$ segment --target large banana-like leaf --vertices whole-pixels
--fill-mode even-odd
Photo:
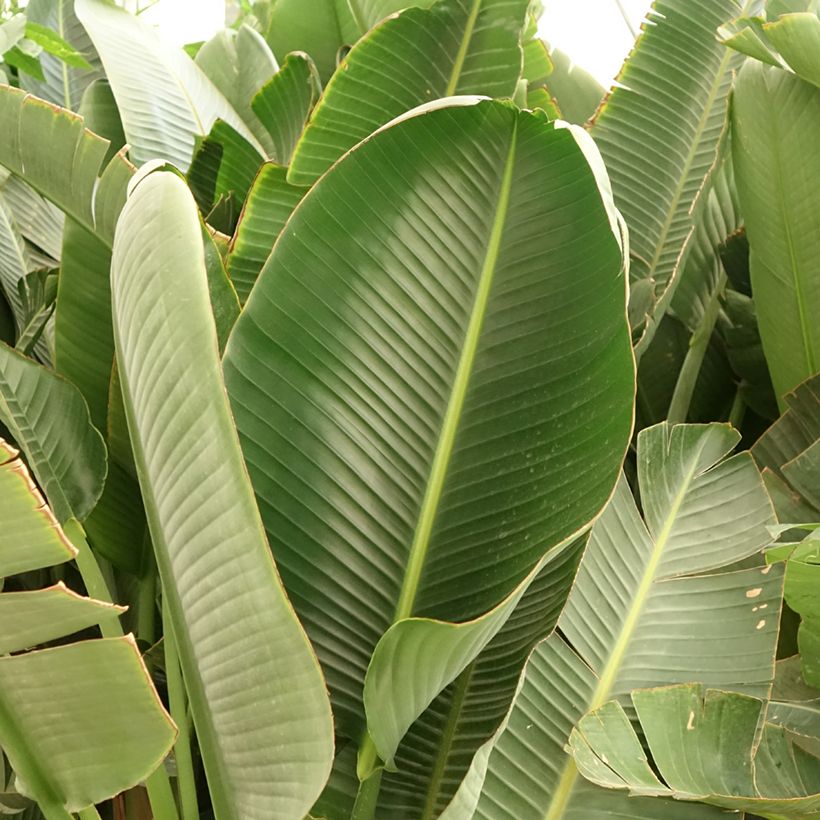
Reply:
[[[60,210],[34,190],[19,177],[9,174],[0,191],[13,214],[15,222],[24,239],[55,261],[59,260],[64,215]]]
[[[117,102],[133,160],[138,164],[157,158],[168,161],[185,171],[193,156],[196,135],[205,136],[218,118],[227,122],[261,151],[261,147],[228,101],[201,69],[182,49],[173,48],[164,42],[155,31],[137,17],[105,0],[75,0],[75,12],[87,30],[100,56]]]
[[[5,125],[0,131],[0,164],[21,178],[82,226],[93,233],[110,247],[117,218],[124,202],[127,183],[135,169],[120,153],[104,166],[104,160],[109,147],[108,141],[84,128],[82,117],[54,106],[12,87],[0,86],[0,119]]]
[[[76,387],[52,371],[0,343],[0,418],[24,452],[58,519],[63,524],[71,518],[82,520],[90,513],[101,494],[106,474],[106,450],[101,436],[91,423],[87,405]]]
[[[406,727],[496,633],[545,554],[589,524],[611,492],[631,425],[633,371],[625,316],[620,238],[599,156],[583,131],[553,127],[542,115],[519,112],[510,104],[469,99],[423,108],[373,135],[324,176],[295,209],[258,280],[225,350],[225,377],[257,497],[286,586],[320,654],[332,693],[338,732],[358,740],[363,729],[362,688],[368,665],[369,727],[380,735],[382,755],[389,755]]]
[[[604,89],[597,80],[580,66],[573,63],[569,56],[557,48],[549,48],[549,58],[552,64],[552,69],[545,81],[548,91],[558,104],[561,116],[571,122],[583,124],[594,114],[605,95]]]
[[[630,229],[631,278],[652,282],[657,300],[638,351],[648,345],[672,294],[693,226],[692,207],[712,165],[725,119],[733,72],[743,60],[716,40],[717,27],[731,17],[755,12],[758,0],[698,0],[655,0],[634,50],[618,77],[618,83],[597,114],[591,131],[600,149],[611,177],[615,200]]]
[[[242,458],[221,375],[216,332],[210,306],[200,222],[193,197],[179,177],[170,172],[154,172],[136,183],[117,226],[112,263],[113,315],[119,371],[133,448],[172,629],[179,653],[215,810],[219,818],[276,818],[301,820],[318,795],[330,769],[333,748],[331,714],[318,663],[287,599],[273,563]]]
[[[440,0],[429,9],[411,8],[376,27],[352,49],[325,89],[294,152],[288,178],[294,184],[309,185],[346,151],[379,127],[408,110],[432,100],[457,94],[479,94],[496,97],[512,97],[521,73],[522,61],[521,38],[528,7],[528,0]],[[355,106],[356,116],[350,116],[350,105]]]
[[[820,195],[814,182],[820,174],[820,162],[813,136],[820,130],[820,89],[788,72],[749,59],[739,74],[734,93],[732,112],[734,165],[739,196],[750,245],[752,287],[755,298],[760,332],[775,391],[783,410],[784,394],[820,369],[820,278],[816,274],[820,260]]]
[[[778,818],[804,818],[820,816],[820,760],[804,748],[805,738],[766,721],[767,704],[758,698],[690,685],[632,692],[632,701],[655,767],[651,768],[646,753],[621,704],[610,701],[583,718],[570,737],[570,748],[581,772],[595,784],[628,791],[630,795],[669,796],[677,800],[705,802],[715,806]]]
[[[23,88],[38,97],[70,110],[76,110],[88,85],[100,76],[100,60],[86,31],[75,15],[73,0],[29,0],[25,10],[27,20],[50,28],[82,55],[92,68],[76,68],[59,58],[44,51],[38,57],[45,78],[41,80],[24,73],[20,73],[20,81]]]
[[[664,423],[638,434],[638,472],[645,522],[641,517],[624,478],[593,530],[576,581],[558,625],[563,638],[555,635],[534,650],[506,725],[479,753],[445,817],[450,820],[475,816],[495,820],[541,818],[604,818],[614,811],[623,818],[701,817],[700,810],[602,796],[578,777],[573,762],[563,751],[570,729],[583,713],[615,697],[623,699],[635,687],[699,680],[709,685],[766,696],[772,680],[783,578],[780,568],[758,566],[732,571],[732,565],[758,552],[769,539],[766,524],[772,520],[771,506],[759,475],[748,452],[721,461],[740,437],[725,425],[669,426]]]
[[[0,286],[12,312],[18,332],[22,331],[24,324],[24,316],[25,312],[22,297],[20,293],[20,285],[25,278],[27,270],[24,241],[15,223],[12,212],[7,205],[4,197],[0,194]]]
[[[20,655],[27,647],[62,637],[119,615],[123,609],[76,595],[60,584],[47,590],[0,593],[0,615],[3,625],[0,665],[0,743],[17,775],[17,790],[36,800],[47,820],[70,820],[70,813],[106,799],[143,781],[161,762],[173,743],[174,729],[159,700],[131,636],[69,644]],[[4,575],[69,561],[76,553],[13,448],[0,439],[0,496],[4,500],[0,522],[0,572]]]

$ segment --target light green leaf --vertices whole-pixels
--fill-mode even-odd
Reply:
[[[321,791],[332,761],[332,722],[327,697],[317,661],[286,597],[273,564],[245,469],[222,381],[214,322],[211,312],[200,223],[194,201],[184,183],[173,173],[155,172],[140,180],[132,192],[117,227],[112,266],[113,309],[116,346],[130,434],[164,592],[179,653],[215,811],[222,818],[302,818]]]
[[[15,46],[25,36],[26,24],[26,18],[25,14],[17,13],[0,24],[0,59],[9,50]]]
[[[27,271],[24,242],[16,224],[11,210],[8,205],[4,196],[0,195],[0,285],[13,314],[18,333],[23,329],[25,321],[25,309],[19,290],[19,284],[24,281]]]
[[[42,590],[4,593],[0,595],[0,614],[4,627],[3,634],[0,638],[0,655],[11,654],[79,631],[94,626],[104,619],[114,619],[124,612],[126,608],[77,595],[60,582],[55,586]],[[2,526],[7,527],[8,523],[4,514]]]
[[[562,117],[573,123],[584,124],[595,112],[605,96],[605,90],[595,78],[578,65],[573,64],[570,58],[563,51],[547,46],[553,69],[545,81],[547,90],[557,101]]]
[[[224,362],[227,385],[262,514],[286,585],[321,657],[334,701],[337,733],[360,740],[363,729],[362,687],[369,659],[384,632],[410,617],[453,623],[469,622],[502,605],[547,553],[589,524],[610,494],[630,429],[633,382],[616,216],[608,204],[600,158],[586,135],[500,102],[460,100],[420,109],[377,133],[332,168],[296,208],[261,273],[229,340]],[[383,687],[385,709],[429,702],[450,677],[442,672],[448,659],[430,651],[421,663],[381,667],[394,677]],[[459,658],[462,669],[483,646],[479,641]],[[562,286],[572,269],[573,289]]]
[[[8,126],[0,130],[0,164],[24,179],[29,185],[110,246],[116,221],[125,198],[126,185],[135,169],[120,153],[103,167],[109,145],[107,141],[84,128],[82,118],[66,110],[58,109],[17,89],[3,86],[0,90],[0,119]]]
[[[257,278],[277,238],[290,215],[305,193],[305,189],[290,185],[286,180],[287,169],[272,163],[265,163],[259,171],[246,200],[231,244],[227,262],[228,272],[242,303],[246,301]]]
[[[25,32],[25,37],[40,46],[45,53],[55,56],[68,66],[92,71],[92,65],[69,43],[51,29],[30,20],[26,25]]]
[[[0,439],[0,488],[4,502],[3,515],[0,521],[0,577],[12,575],[69,561],[77,554],[65,535],[31,479],[25,466],[17,457],[19,452]]]
[[[219,32],[201,46],[195,58],[196,63],[225,97],[263,146],[269,155],[273,147],[268,133],[251,108],[251,102],[256,94],[278,71],[276,59],[262,36],[244,23],[238,30],[227,29]]]
[[[667,307],[684,262],[694,222],[691,209],[710,170],[726,118],[728,95],[734,73],[743,57],[719,44],[714,32],[727,19],[755,11],[757,0],[692,0],[683,4],[675,0],[654,0],[634,50],[618,76],[618,83],[595,116],[591,132],[598,144],[611,177],[615,200],[629,227],[632,280],[653,280],[657,302],[637,347],[639,356],[648,345]]]
[[[88,516],[101,494],[106,474],[106,450],[101,436],[91,423],[87,405],[76,387],[52,371],[0,343],[0,418],[24,452],[58,519],[62,524],[72,517],[82,520]]]
[[[76,110],[88,85],[102,75],[99,57],[85,29],[75,15],[73,0],[30,0],[26,6],[26,15],[29,23],[41,26],[54,32],[88,63],[90,69],[70,65],[58,56],[47,52],[41,53],[39,58],[45,78],[41,81],[28,77],[21,78],[22,87],[36,96],[67,109]]]
[[[294,184],[310,185],[345,152],[378,128],[412,108],[442,97],[477,94],[495,97],[512,97],[521,72],[522,54],[520,42],[529,3],[524,0],[441,0],[428,9],[411,8],[377,26],[352,49],[325,89],[295,150],[287,179]],[[349,116],[350,99],[356,100],[356,117]]]
[[[785,397],[787,410],[761,437],[752,448],[753,456],[773,484],[780,485],[785,502],[782,507],[776,503],[778,517],[781,522],[820,520],[820,483],[818,479],[820,466],[820,373],[799,386]],[[792,497],[796,497],[803,509],[797,514],[793,513],[792,506],[795,502]]]
[[[99,52],[117,102],[133,160],[139,165],[156,158],[168,161],[184,171],[191,162],[197,135],[205,136],[218,118],[224,120],[261,151],[261,147],[229,102],[205,74],[184,51],[167,45],[152,28],[137,17],[104,0],[75,0],[75,10]],[[149,92],[156,104],[146,108],[145,97]]]
[[[642,520],[624,478],[592,531],[576,580],[558,626],[563,638],[555,635],[534,650],[506,724],[475,758],[469,774],[445,816],[449,820],[471,817],[470,806],[477,806],[476,816],[493,820],[541,818],[605,818],[614,810],[625,818],[689,817],[712,816],[666,805],[602,796],[578,778],[574,764],[563,751],[570,729],[585,711],[599,707],[615,696],[623,701],[632,689],[697,679],[714,686],[767,696],[772,679],[783,580],[782,571],[764,565],[733,571],[728,567],[758,552],[770,539],[765,525],[772,520],[770,502],[748,452],[722,460],[740,437],[725,425],[660,425],[642,431],[638,437],[638,476],[646,521]]]
[[[788,72],[749,60],[738,75],[732,110],[734,165],[739,197],[751,250],[751,276],[761,337],[781,411],[786,393],[820,369],[820,324],[815,320],[820,311],[820,278],[812,274],[820,261],[820,194],[812,181],[820,172],[820,160],[815,149],[813,134],[820,130],[820,90]]]
[[[6,655],[47,640],[55,639],[118,616],[122,608],[76,595],[60,584],[51,589],[0,594],[0,612],[4,626],[0,662],[0,743],[16,774],[16,789],[37,800],[46,819],[70,820],[70,813],[106,799],[143,781],[161,762],[173,743],[174,729],[157,696],[132,637],[80,643],[11,656]],[[0,522],[0,567],[5,574],[68,561],[77,554],[38,491],[16,451],[0,439],[0,483],[4,513]]]
[[[764,721],[766,702],[749,696],[704,688],[696,684],[679,686],[633,692],[632,700],[655,767],[665,783],[654,776],[638,737],[619,703],[605,704],[584,717],[570,736],[570,748],[583,775],[599,785],[626,790],[632,795],[669,795],[677,800],[705,802],[722,808],[803,819],[820,811],[820,761],[801,747],[792,733]]]
[[[0,192],[12,213],[18,229],[27,242],[29,261],[28,268],[58,266],[61,245],[64,216],[60,210],[17,176],[9,173]],[[40,259],[34,257],[32,243],[40,253],[44,254],[52,260],[48,265],[41,264]]]

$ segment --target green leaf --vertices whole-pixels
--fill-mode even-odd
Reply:
[[[290,185],[286,180],[287,169],[272,163],[265,163],[259,171],[246,200],[231,244],[227,262],[228,272],[242,303],[246,301],[260,272],[288,218],[305,193],[305,189]]]
[[[5,64],[17,68],[19,74],[29,75],[37,80],[42,81],[45,79],[41,65],[37,57],[31,55],[24,51],[19,46],[14,46],[3,54],[3,60]]]
[[[441,0],[429,9],[411,8],[375,28],[354,47],[345,58],[343,66],[328,83],[294,152],[288,178],[293,184],[310,185],[339,157],[378,128],[410,109],[441,97],[476,94],[494,97],[512,97],[521,72],[522,54],[520,42],[528,5],[525,0]],[[349,116],[350,99],[356,99],[356,117]]]
[[[37,800],[46,818],[68,820],[70,811],[76,811],[106,799],[143,781],[161,762],[171,747],[175,731],[152,685],[132,636],[92,641],[8,656],[33,644],[61,637],[118,616],[122,608],[76,595],[60,584],[51,589],[0,594],[0,611],[4,626],[0,662],[0,742],[16,774],[16,789]],[[65,562],[77,554],[38,491],[16,451],[0,439],[0,485],[4,504],[0,532],[0,566],[5,573]]]
[[[790,512],[791,503],[782,507],[776,504],[779,521],[786,522],[820,520],[820,492],[817,477],[820,472],[820,448],[817,443],[820,439],[820,373],[811,378],[785,396],[787,408],[783,415],[765,432],[752,448],[753,456],[770,480],[781,486],[786,499],[793,496],[800,500],[805,511],[796,517]]]
[[[0,439],[0,487],[4,504],[3,516],[0,520],[0,577],[12,575],[38,568],[51,566],[71,560],[76,553],[31,479],[25,466],[17,457],[19,452]]]
[[[45,52],[54,56],[69,66],[92,71],[92,65],[69,43],[51,29],[35,22],[30,21],[26,23],[25,32],[26,38],[38,44]]]
[[[25,36],[26,28],[26,15],[18,12],[0,25],[0,59],[8,51],[15,46]]]
[[[205,136],[218,118],[227,122],[261,152],[260,146],[229,102],[205,74],[184,51],[167,45],[152,28],[135,16],[103,0],[75,0],[75,10],[99,52],[117,102],[133,160],[139,165],[156,158],[168,161],[185,172],[193,155],[196,135]],[[150,106],[144,105],[148,88],[157,104]]]
[[[254,95],[278,72],[278,65],[269,47],[262,36],[247,25],[243,25],[237,30],[227,29],[219,32],[201,46],[195,57],[196,63],[231,104],[247,126],[269,154],[272,149],[270,137],[251,106]]]
[[[75,15],[73,0],[30,0],[25,7],[29,25],[39,26],[56,33],[74,53],[82,55],[89,67],[74,67],[56,55],[41,53],[39,58],[45,80],[40,81],[27,77],[21,78],[21,87],[38,97],[71,110],[76,110],[88,85],[102,75],[99,57],[85,29]]]
[[[25,312],[18,285],[25,279],[27,268],[24,242],[15,222],[12,211],[8,206],[5,197],[0,195],[0,285],[14,316],[16,326],[18,333],[23,329],[25,318]]]
[[[0,119],[8,125],[0,131],[0,164],[24,179],[29,185],[110,246],[116,221],[125,199],[126,184],[135,169],[122,155],[118,154],[103,168],[104,160],[109,148],[109,142],[84,128],[82,118],[65,109],[58,109],[17,89],[3,86],[0,90]]]
[[[591,131],[600,148],[612,180],[615,202],[629,226],[632,280],[653,280],[657,302],[636,351],[640,354],[646,349],[670,300],[684,262],[694,222],[691,210],[712,165],[726,118],[728,96],[734,72],[742,61],[741,56],[722,46],[714,36],[718,26],[728,18],[751,11],[758,0],[696,0],[684,3],[672,0],[655,0],[633,51],[618,77],[618,83],[597,113]]]
[[[30,260],[29,269],[35,264],[41,267],[57,267],[60,254],[64,215],[59,209],[28,185],[19,177],[6,172],[8,176],[0,190],[2,196],[12,213],[18,229],[26,241]],[[49,257],[53,261],[47,265],[42,265],[39,260],[35,261],[34,248]]]
[[[222,818],[302,818],[321,791],[332,761],[332,726],[329,706],[318,664],[284,593],[270,555],[243,462],[222,380],[215,327],[211,312],[200,222],[192,195],[177,175],[159,171],[141,179],[131,193],[117,228],[112,265],[112,284],[115,337],[129,429],[164,593],[179,654],[215,811]]]
[[[564,604],[586,541],[585,536],[563,551],[539,573],[502,629],[461,676],[438,697],[410,729],[396,755],[397,772],[384,772],[377,816],[436,816],[445,808],[470,766],[474,755],[485,738],[493,733],[504,719],[517,690],[519,677],[534,644],[552,631]]]
[[[672,795],[676,800],[706,802],[723,808],[802,819],[820,810],[820,760],[802,749],[796,736],[764,720],[766,703],[758,698],[688,685],[633,692],[632,700],[655,767],[665,782],[659,781],[621,704],[609,703],[585,716],[570,737],[570,748],[583,775],[599,785],[626,790],[632,795]]]
[[[273,250],[230,337],[224,360],[226,382],[257,497],[286,586],[320,654],[332,693],[338,734],[359,739],[363,730],[362,687],[370,656],[390,626],[389,649],[401,655],[403,631],[473,635],[471,621],[508,602],[545,554],[588,525],[610,494],[630,431],[633,382],[616,216],[610,208],[600,159],[583,132],[546,123],[544,116],[518,111],[509,103],[463,101],[422,108],[372,136],[326,174],[295,209]],[[447,658],[423,649],[410,668],[375,660],[369,685],[381,690],[385,712],[426,705],[448,683]],[[491,629],[451,658],[457,675],[492,636]],[[374,677],[383,669],[393,675],[394,688]],[[572,269],[574,287],[562,286]]]
[[[58,519],[62,524],[72,517],[81,520],[88,516],[101,494],[106,474],[106,450],[101,436],[91,423],[87,405],[76,387],[58,375],[0,343],[0,418],[24,452]]]
[[[287,56],[280,70],[256,95],[252,102],[253,111],[266,130],[271,146],[270,155],[273,160],[281,165],[289,164],[294,149],[300,137],[313,105],[321,90],[315,66],[308,55],[301,53],[292,53]]]
[[[4,626],[4,633],[0,640],[0,655],[11,654],[79,631],[94,626],[104,619],[114,619],[124,612],[126,608],[77,595],[61,582],[47,589],[21,592],[0,593],[0,613]],[[3,526],[9,526],[4,515]]]
[[[592,117],[605,96],[605,90],[595,78],[578,65],[573,64],[570,58],[559,49],[547,47],[553,69],[545,81],[547,91],[557,101],[562,117],[573,123],[583,124]]]
[[[477,818],[605,818],[616,812],[626,818],[683,817],[697,816],[667,804],[637,803],[610,795],[606,799],[578,778],[576,768],[563,751],[570,729],[585,711],[599,707],[615,696],[623,701],[632,689],[699,679],[705,684],[764,696],[769,693],[778,631],[783,572],[760,565],[731,570],[731,566],[758,553],[770,539],[766,526],[772,519],[769,499],[748,452],[723,460],[740,438],[728,425],[660,425],[642,431],[638,437],[638,476],[645,519],[641,518],[625,478],[593,529],[579,572],[558,626],[562,637],[555,635],[534,650],[506,725],[478,756],[445,818],[452,820],[470,816],[469,806],[477,806]]]
[[[820,90],[787,72],[749,60],[738,75],[732,110],[735,174],[751,252],[751,277],[761,337],[781,411],[786,393],[820,369],[820,328],[814,318],[820,313],[820,279],[812,274],[820,259],[820,195],[811,181],[820,173],[820,161],[814,149],[813,134],[820,130]]]

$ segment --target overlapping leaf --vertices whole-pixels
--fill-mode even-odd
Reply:
[[[282,576],[323,662],[334,701],[338,733],[359,739],[364,727],[362,689],[368,664],[368,719],[387,760],[410,723],[499,630],[545,553],[589,524],[611,491],[631,424],[632,365],[623,302],[620,238],[599,160],[584,133],[552,126],[540,115],[518,112],[509,104],[481,102],[422,109],[374,135],[334,167],[296,208],[260,276],[225,350],[226,381],[254,486]]]
[[[211,311],[200,221],[192,195],[176,174],[156,171],[138,182],[118,223],[112,262],[113,313],[118,362],[130,435],[165,597],[185,679],[215,811],[221,818],[302,818],[320,792],[331,766],[333,744],[330,710],[318,663],[285,595],[272,560],[245,469],[222,380],[216,329]]]
[[[781,570],[760,565],[733,571],[731,565],[758,552],[769,539],[765,524],[771,521],[771,507],[761,480],[747,452],[722,460],[739,438],[728,426],[716,425],[669,426],[665,423],[638,434],[638,467],[645,521],[641,518],[624,479],[594,529],[557,633],[534,650],[505,727],[482,749],[444,817],[450,820],[461,818],[604,818],[615,812],[624,818],[713,817],[712,809],[621,798],[595,790],[580,777],[563,749],[570,731],[583,714],[615,697],[625,700],[633,688],[698,679],[714,686],[766,696],[771,684],[783,581]]]

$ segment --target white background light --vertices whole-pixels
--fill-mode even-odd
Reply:
[[[545,9],[538,31],[546,41],[568,54],[572,60],[595,76],[605,87],[610,85],[632,45],[633,37],[623,15],[627,17],[633,29],[637,30],[649,6],[649,0],[549,0],[544,0]],[[157,25],[165,38],[178,45],[204,40],[225,26],[225,0],[160,0],[142,12],[143,19]],[[125,0],[126,7],[133,11],[135,7],[148,5],[145,0]]]

